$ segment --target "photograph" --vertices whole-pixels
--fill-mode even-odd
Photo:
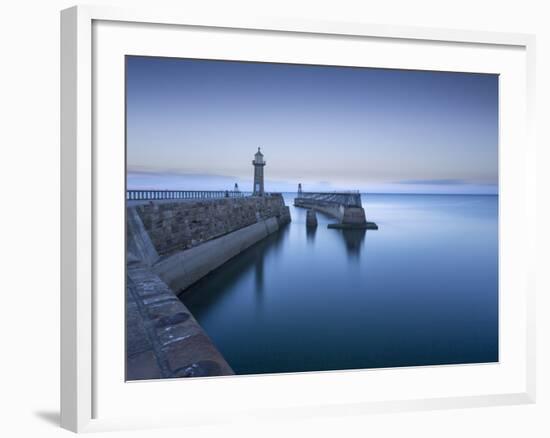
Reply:
[[[125,55],[126,243],[126,303],[125,308],[126,380],[314,372],[499,363],[499,74],[440,71]]]

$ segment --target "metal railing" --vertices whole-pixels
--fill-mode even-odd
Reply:
[[[252,192],[232,191],[234,190],[204,191],[178,190],[127,190],[126,195],[126,200],[131,201],[177,200],[209,199],[230,198],[241,198],[253,195]],[[268,197],[275,196],[281,196],[281,193],[265,193],[264,196]]]
[[[170,200],[193,199],[204,199],[227,198],[239,198],[252,195],[250,192],[245,192],[228,190],[224,191],[202,191],[180,190],[127,190],[126,195],[126,200],[137,200],[141,201],[146,200]]]
[[[301,199],[318,202],[324,203],[337,204],[343,205],[349,207],[362,207],[361,199],[361,195],[359,191],[347,191],[345,192],[302,192],[298,194],[296,199]]]

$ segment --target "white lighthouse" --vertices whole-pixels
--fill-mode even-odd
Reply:
[[[266,163],[263,158],[263,155],[260,150],[260,147],[258,147],[258,150],[254,157],[256,158],[252,162],[254,169],[254,177],[253,196],[264,196],[264,167]]]

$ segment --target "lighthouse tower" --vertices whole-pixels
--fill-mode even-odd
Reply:
[[[260,150],[260,147],[258,147],[258,150],[254,157],[256,158],[252,162],[254,169],[254,177],[253,196],[264,196],[264,167],[266,163],[263,158],[263,155]]]

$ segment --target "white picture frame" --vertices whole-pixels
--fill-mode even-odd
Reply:
[[[531,35],[347,23],[265,18],[198,16],[185,11],[133,10],[106,7],[79,6],[61,11],[61,426],[74,432],[197,424],[234,419],[311,416],[329,413],[334,415],[527,403],[535,401],[535,197],[535,148],[533,125],[535,37]],[[104,101],[98,91],[105,76],[103,57],[119,57],[128,48],[120,32],[132,32],[132,55],[141,46],[145,52],[180,50],[177,40],[172,48],[161,33],[177,31],[180,27],[203,35],[230,30],[236,32],[235,40],[244,41],[268,32],[277,46],[277,38],[339,38],[339,43],[370,41],[424,47],[428,57],[430,47],[442,52],[450,45],[468,50],[482,49],[501,53],[502,58],[491,67],[491,59],[472,58],[472,63],[484,63],[482,69],[510,77],[510,96],[503,94],[505,102],[517,104],[519,113],[503,113],[502,118],[504,151],[500,156],[501,175],[500,184],[509,200],[501,206],[501,238],[509,240],[506,251],[519,253],[522,261],[501,282],[501,286],[510,290],[516,301],[505,301],[500,313],[504,330],[516,321],[517,328],[503,342],[517,353],[491,368],[464,365],[451,368],[425,367],[415,370],[361,371],[299,374],[280,376],[229,377],[188,381],[120,383],[120,392],[106,393],[117,373],[107,376],[105,360],[112,360],[118,370],[124,360],[117,350],[106,348],[105,329],[116,331],[113,339],[120,339],[118,330],[123,331],[123,314],[105,313],[105,299],[97,300],[98,286],[124,276],[124,264],[116,257],[108,262],[118,273],[110,274],[101,268],[103,262],[101,238],[120,238],[120,226],[113,235],[103,230],[100,203],[117,210],[123,201],[123,193],[107,199],[102,188],[105,184],[119,188],[120,161],[105,162],[105,154],[97,153],[98,144],[103,144],[105,128],[100,128]],[[371,388],[384,387],[384,381],[407,382],[413,378],[417,381],[435,379],[449,380],[452,373],[465,380],[470,375],[486,380],[507,367],[511,368],[478,392],[465,387],[462,391],[430,390],[427,383],[425,396],[417,386],[408,392],[390,391],[367,397],[349,390],[367,379]],[[148,415],[122,408],[126,401],[140,397],[144,399],[166,392],[167,404],[183,383],[198,394],[213,395],[217,390],[244,394],[226,411],[223,406],[224,396],[220,394],[220,403],[212,405],[197,397],[193,411],[182,414],[176,409],[167,410],[161,403],[154,410],[148,405]],[[118,75],[104,87],[117,100],[123,79]],[[269,404],[257,398],[252,404],[244,398],[260,390],[272,396]],[[148,35],[147,44],[137,36],[142,30],[140,26],[149,26],[158,38]],[[283,392],[289,388],[299,389],[296,403],[286,401]],[[466,67],[460,57],[449,58],[447,69]],[[391,60],[391,65],[412,68],[419,60],[407,61]],[[124,147],[118,131],[113,137],[117,156]],[[112,106],[114,124],[121,118],[119,100]],[[102,321],[120,318],[120,324],[105,327]],[[209,50],[206,43],[193,48],[195,54]],[[342,388],[339,392],[317,391],[324,386]],[[516,239],[513,229],[520,226],[522,238]],[[516,260],[511,257],[500,262],[510,266]],[[251,51],[259,61],[265,54]],[[218,55],[226,49],[216,46]],[[427,68],[436,62],[425,60]],[[507,386],[502,383],[505,379],[514,383]],[[106,397],[113,400],[110,407]]]

